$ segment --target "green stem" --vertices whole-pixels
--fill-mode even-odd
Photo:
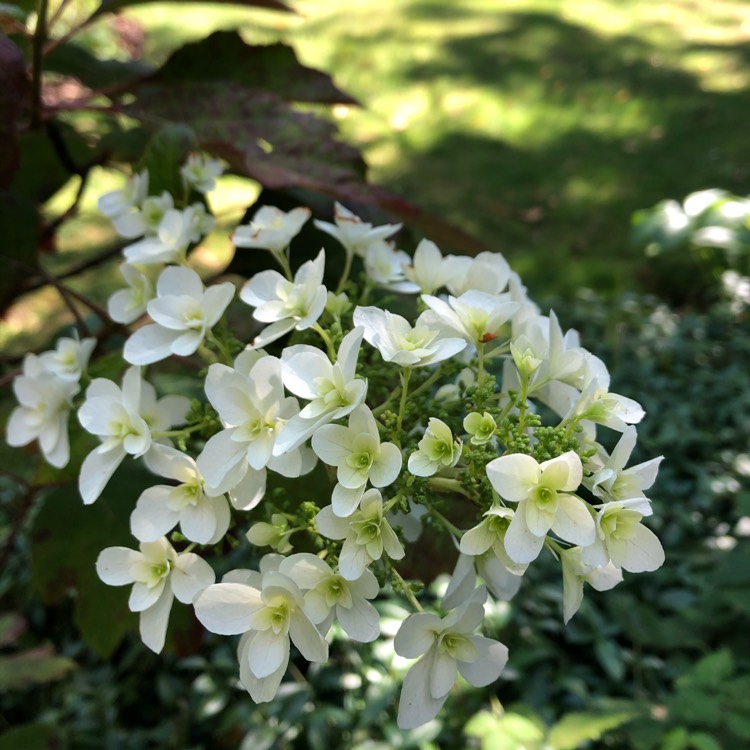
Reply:
[[[459,538],[462,536],[462,532],[441,513],[430,505],[428,505],[429,513],[441,523],[450,533]]]
[[[182,429],[156,432],[152,432],[152,438],[164,438],[179,437],[186,436],[202,429],[207,425],[204,423],[200,423]]]
[[[402,390],[397,421],[397,431],[399,439],[399,447],[400,445],[400,434],[402,429],[402,425],[408,393],[408,387],[411,374],[411,368],[408,367],[403,369],[402,373],[400,374]]]
[[[39,0],[36,26],[33,37],[32,46],[32,94],[30,124],[32,130],[39,128],[42,121],[42,61],[47,32],[47,22],[48,0]]]
[[[316,322],[310,327],[319,334],[325,343],[328,355],[331,361],[335,362],[337,358],[336,351],[332,341],[330,337],[322,327]]]
[[[485,373],[484,364],[484,343],[480,341],[477,345],[477,354],[478,362],[477,366],[478,370],[477,377],[477,385],[480,389],[483,386]]]
[[[280,265],[286,277],[289,281],[293,281],[293,275],[290,264],[288,255],[289,249],[288,246],[285,250],[280,253],[272,253]]]
[[[441,374],[441,369],[439,364],[438,366],[432,375],[431,375],[414,390],[413,390],[411,395],[413,397],[430,387],[438,380]]]
[[[418,601],[406,582],[394,567],[391,568],[391,573],[394,579],[399,582],[402,591],[416,611],[420,612],[420,613],[424,611],[421,605]]]
[[[348,280],[351,269],[352,262],[353,258],[353,252],[347,250],[344,268],[337,287],[335,293],[338,294],[342,292]]]
[[[459,480],[447,477],[433,477],[429,477],[429,482],[430,488],[439,491],[454,492],[465,497],[475,504],[480,505],[479,501],[465,489]]]

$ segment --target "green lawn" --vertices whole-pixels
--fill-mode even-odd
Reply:
[[[336,113],[346,137],[364,149],[374,178],[471,231],[508,256],[535,293],[566,291],[582,284],[613,292],[634,288],[642,271],[641,255],[627,246],[629,219],[635,209],[714,185],[740,193],[750,191],[750,141],[747,137],[747,114],[750,110],[750,14],[746,3],[717,0],[608,0],[388,0],[319,0],[296,3],[298,17],[227,7],[183,6],[176,23],[173,4],[150,4],[128,12],[147,28],[146,55],[157,62],[183,40],[204,36],[210,28],[240,27],[248,41],[284,40],[292,43],[305,63],[330,71],[339,85],[362,101],[363,109],[338,107]]]

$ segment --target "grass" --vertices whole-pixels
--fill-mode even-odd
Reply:
[[[524,0],[408,0],[384,3],[373,0],[300,0],[300,17],[224,8],[182,7],[177,26],[170,4],[146,5],[130,12],[147,28],[146,56],[157,61],[181,41],[202,36],[213,28],[240,27],[248,41],[287,40],[304,62],[330,72],[338,84],[363,102],[363,109],[341,107],[335,110],[346,138],[364,149],[373,178],[477,234],[495,249],[505,253],[536,293],[567,291],[583,284],[614,293],[635,287],[643,260],[628,246],[629,219],[634,210],[705,187],[718,186],[741,193],[750,192],[750,142],[746,137],[750,95],[749,19],[745,2],[718,0]]]

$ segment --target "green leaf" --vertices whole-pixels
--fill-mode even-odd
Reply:
[[[45,70],[75,77],[90,89],[100,89],[121,85],[146,76],[154,71],[152,67],[140,61],[123,61],[108,59],[99,59],[87,49],[71,42],[67,42],[54,49],[45,59]]]
[[[326,73],[304,66],[299,62],[293,49],[285,44],[259,45],[247,45],[237,31],[216,31],[205,39],[187,44],[174,52],[164,64],[145,85],[154,81],[160,84],[197,81],[229,81],[253,88],[268,90],[285,99],[303,102],[356,104],[356,100],[339,90]]]
[[[689,747],[693,748],[696,750],[723,750],[721,744],[712,736],[704,732],[696,732],[689,735]]]
[[[482,750],[542,750],[545,732],[539,721],[518,713],[508,712],[499,717],[493,715],[486,711],[482,711],[472,717],[465,726],[464,731],[469,737],[478,737],[481,741]]]
[[[709,688],[720,687],[734,672],[732,653],[727,648],[708,655],[701,659],[688,674],[678,678],[677,683],[679,688],[690,686]]]
[[[620,681],[624,678],[625,672],[625,666],[622,660],[620,648],[613,640],[598,640],[594,645],[594,651],[598,661],[612,679],[616,681]]]
[[[129,516],[141,492],[154,483],[154,477],[127,459],[126,463],[118,470],[97,502],[90,506],[84,506],[75,487],[68,485],[57,488],[46,495],[32,528],[31,559],[32,584],[44,602],[50,604],[60,602],[71,589],[77,592],[75,599],[75,620],[85,642],[103,656],[109,655],[136,621],[127,608],[128,590],[104,585],[96,575],[95,561],[103,548],[116,545],[133,546],[129,531]]]
[[[42,684],[63,678],[76,664],[72,660],[55,654],[52,646],[43,646],[7,656],[0,656],[0,691],[23,689],[38,684]]]
[[[15,642],[19,636],[25,632],[27,628],[27,624],[23,616],[16,612],[10,612],[0,615],[0,647],[9,645]]]
[[[293,9],[281,0],[214,0],[214,4],[226,4],[260,8],[293,13]],[[108,13],[116,13],[126,8],[150,3],[156,0],[102,0],[101,4],[92,17],[93,18]],[[203,2],[206,0],[180,0],[181,3],[192,2]]]
[[[0,35],[0,189],[5,188],[9,185],[19,165],[19,148],[16,133],[16,120],[20,112],[22,103],[30,88],[30,81],[26,72],[26,67],[22,52],[8,37]]]
[[[36,724],[26,724],[13,728],[6,732],[0,734],[0,750],[34,750],[53,750],[60,746],[54,728],[44,724],[34,723]]]
[[[149,173],[149,192],[153,195],[158,195],[164,190],[175,196],[180,196],[184,191],[180,168],[185,162],[190,151],[198,147],[196,137],[191,128],[184,124],[174,123],[165,126],[153,135],[149,141],[142,159],[137,166],[137,170],[147,169]]]
[[[639,714],[637,710],[631,709],[629,710],[614,710],[608,713],[573,713],[565,715],[550,731],[547,738],[548,743],[556,750],[575,750],[585,741],[599,739],[608,731],[617,727],[629,721]]]
[[[33,273],[38,264],[39,218],[36,207],[33,202],[26,197],[13,192],[0,190],[0,257],[3,267],[3,272],[0,276],[0,310],[17,295],[19,283]]]

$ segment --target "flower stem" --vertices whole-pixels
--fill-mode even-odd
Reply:
[[[336,362],[336,350],[330,337],[324,329],[316,322],[310,327],[319,334],[325,343],[328,355],[332,362]]]
[[[477,356],[478,360],[477,365],[478,370],[477,375],[477,385],[480,389],[483,386],[485,373],[484,364],[484,342],[479,342],[477,346]]]
[[[353,252],[347,250],[344,268],[338,284],[335,293],[338,294],[342,292],[348,280],[351,269],[352,262],[353,258]]]
[[[293,275],[290,264],[288,255],[289,249],[288,246],[285,250],[279,253],[272,253],[280,265],[286,277],[289,281],[293,281]]]
[[[39,128],[42,121],[42,66],[43,50],[47,35],[47,22],[48,0],[39,0],[36,25],[32,43],[32,92],[30,126],[32,130]]]
[[[409,587],[407,583],[395,568],[391,568],[391,572],[394,579],[398,582],[401,589],[404,594],[416,611],[423,612],[423,608]]]
[[[402,428],[402,424],[405,410],[408,392],[408,387],[411,374],[411,368],[407,367],[400,374],[402,390],[397,421],[397,431],[399,438]]]

